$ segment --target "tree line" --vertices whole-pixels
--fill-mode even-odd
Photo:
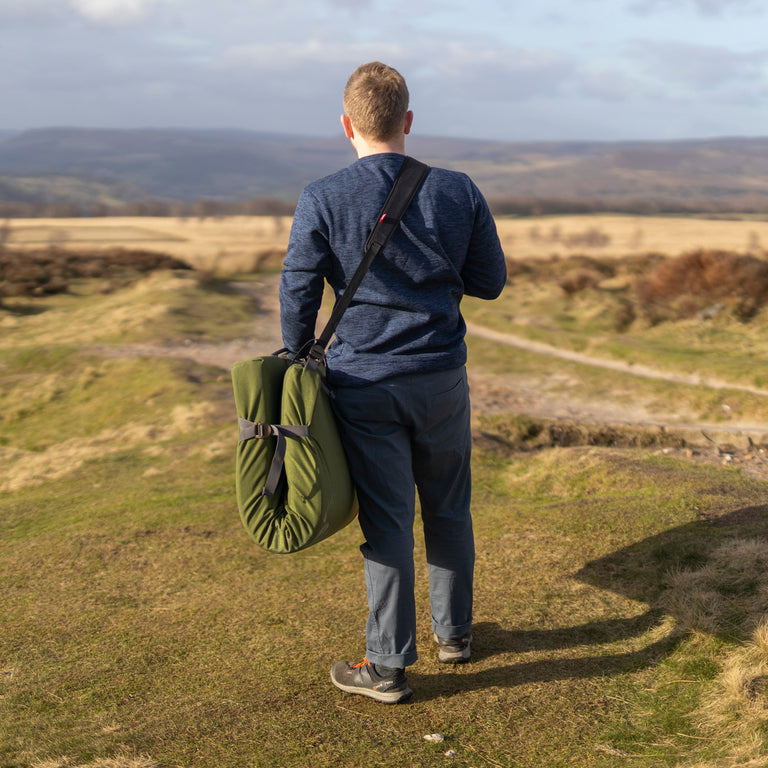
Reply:
[[[528,217],[551,215],[561,215],[611,213],[652,216],[657,215],[690,215],[694,214],[715,215],[724,215],[740,213],[768,214],[768,198],[764,194],[729,198],[712,198],[681,200],[670,198],[593,198],[566,198],[498,197],[489,199],[489,205],[494,215]]]
[[[23,218],[64,218],[126,216],[204,218],[243,215],[248,216],[292,216],[297,202],[271,198],[254,198],[240,201],[201,199],[193,201],[159,200],[151,199],[117,203],[60,201],[56,202],[40,202],[0,200],[0,219]],[[729,199],[719,198],[692,200],[610,198],[606,199],[572,198],[495,197],[488,200],[492,213],[497,216],[532,217],[536,216],[605,213],[644,215],[726,215],[740,213],[768,214],[768,197],[755,195]]]
[[[241,201],[228,201],[208,199],[189,201],[143,200],[117,203],[61,201],[57,202],[0,201],[0,219],[21,218],[68,218],[122,216],[172,217],[183,218],[204,218],[241,215],[262,216],[293,216],[296,203],[272,198],[254,198]]]

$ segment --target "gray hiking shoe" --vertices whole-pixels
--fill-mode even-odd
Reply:
[[[406,675],[403,669],[394,670],[391,674],[380,674],[372,663],[365,659],[356,665],[346,661],[339,661],[334,664],[330,672],[331,680],[336,687],[347,693],[364,695],[383,703],[394,704],[408,699],[412,694],[412,690],[408,687]]]
[[[457,639],[440,638],[435,634],[433,635],[435,642],[439,645],[438,660],[443,663],[460,663],[469,661],[471,654],[471,649],[472,635]]]

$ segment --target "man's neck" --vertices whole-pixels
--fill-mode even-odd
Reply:
[[[405,155],[405,137],[410,131],[413,119],[413,112],[409,110],[405,116],[402,132],[395,135],[392,139],[385,141],[378,141],[366,138],[355,129],[348,115],[342,114],[341,121],[346,137],[350,140],[359,158],[386,153],[392,153]]]
[[[378,154],[392,153],[405,155],[405,143],[404,136],[400,139],[388,142],[369,142],[356,135],[352,143],[357,153],[359,159],[365,157]]]

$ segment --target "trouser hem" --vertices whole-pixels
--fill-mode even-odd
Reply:
[[[388,654],[384,655],[368,650],[366,652],[366,658],[372,663],[394,668],[403,668],[412,665],[417,661],[418,655],[416,652],[409,654]]]
[[[433,621],[432,624],[433,632],[439,637],[443,639],[460,639],[470,634],[472,626],[471,622],[462,625],[454,626],[441,625]]]

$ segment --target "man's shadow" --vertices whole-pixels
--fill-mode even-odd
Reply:
[[[702,568],[714,550],[730,539],[768,539],[768,504],[741,508],[719,515],[705,518],[653,536],[586,564],[573,577],[596,587],[609,590],[648,605],[648,610],[640,615],[548,630],[511,630],[493,622],[477,623],[473,629],[472,659],[478,661],[497,655],[538,651],[555,651],[640,638],[655,627],[660,627],[667,613],[659,604],[669,572]],[[483,689],[490,687],[512,687],[528,683],[587,678],[625,673],[656,665],[673,651],[684,636],[670,623],[660,637],[633,651],[604,655],[573,655],[527,661],[471,672],[471,665],[462,669],[460,675],[425,675],[409,671],[409,677],[418,687],[420,700],[448,696],[460,691]]]

